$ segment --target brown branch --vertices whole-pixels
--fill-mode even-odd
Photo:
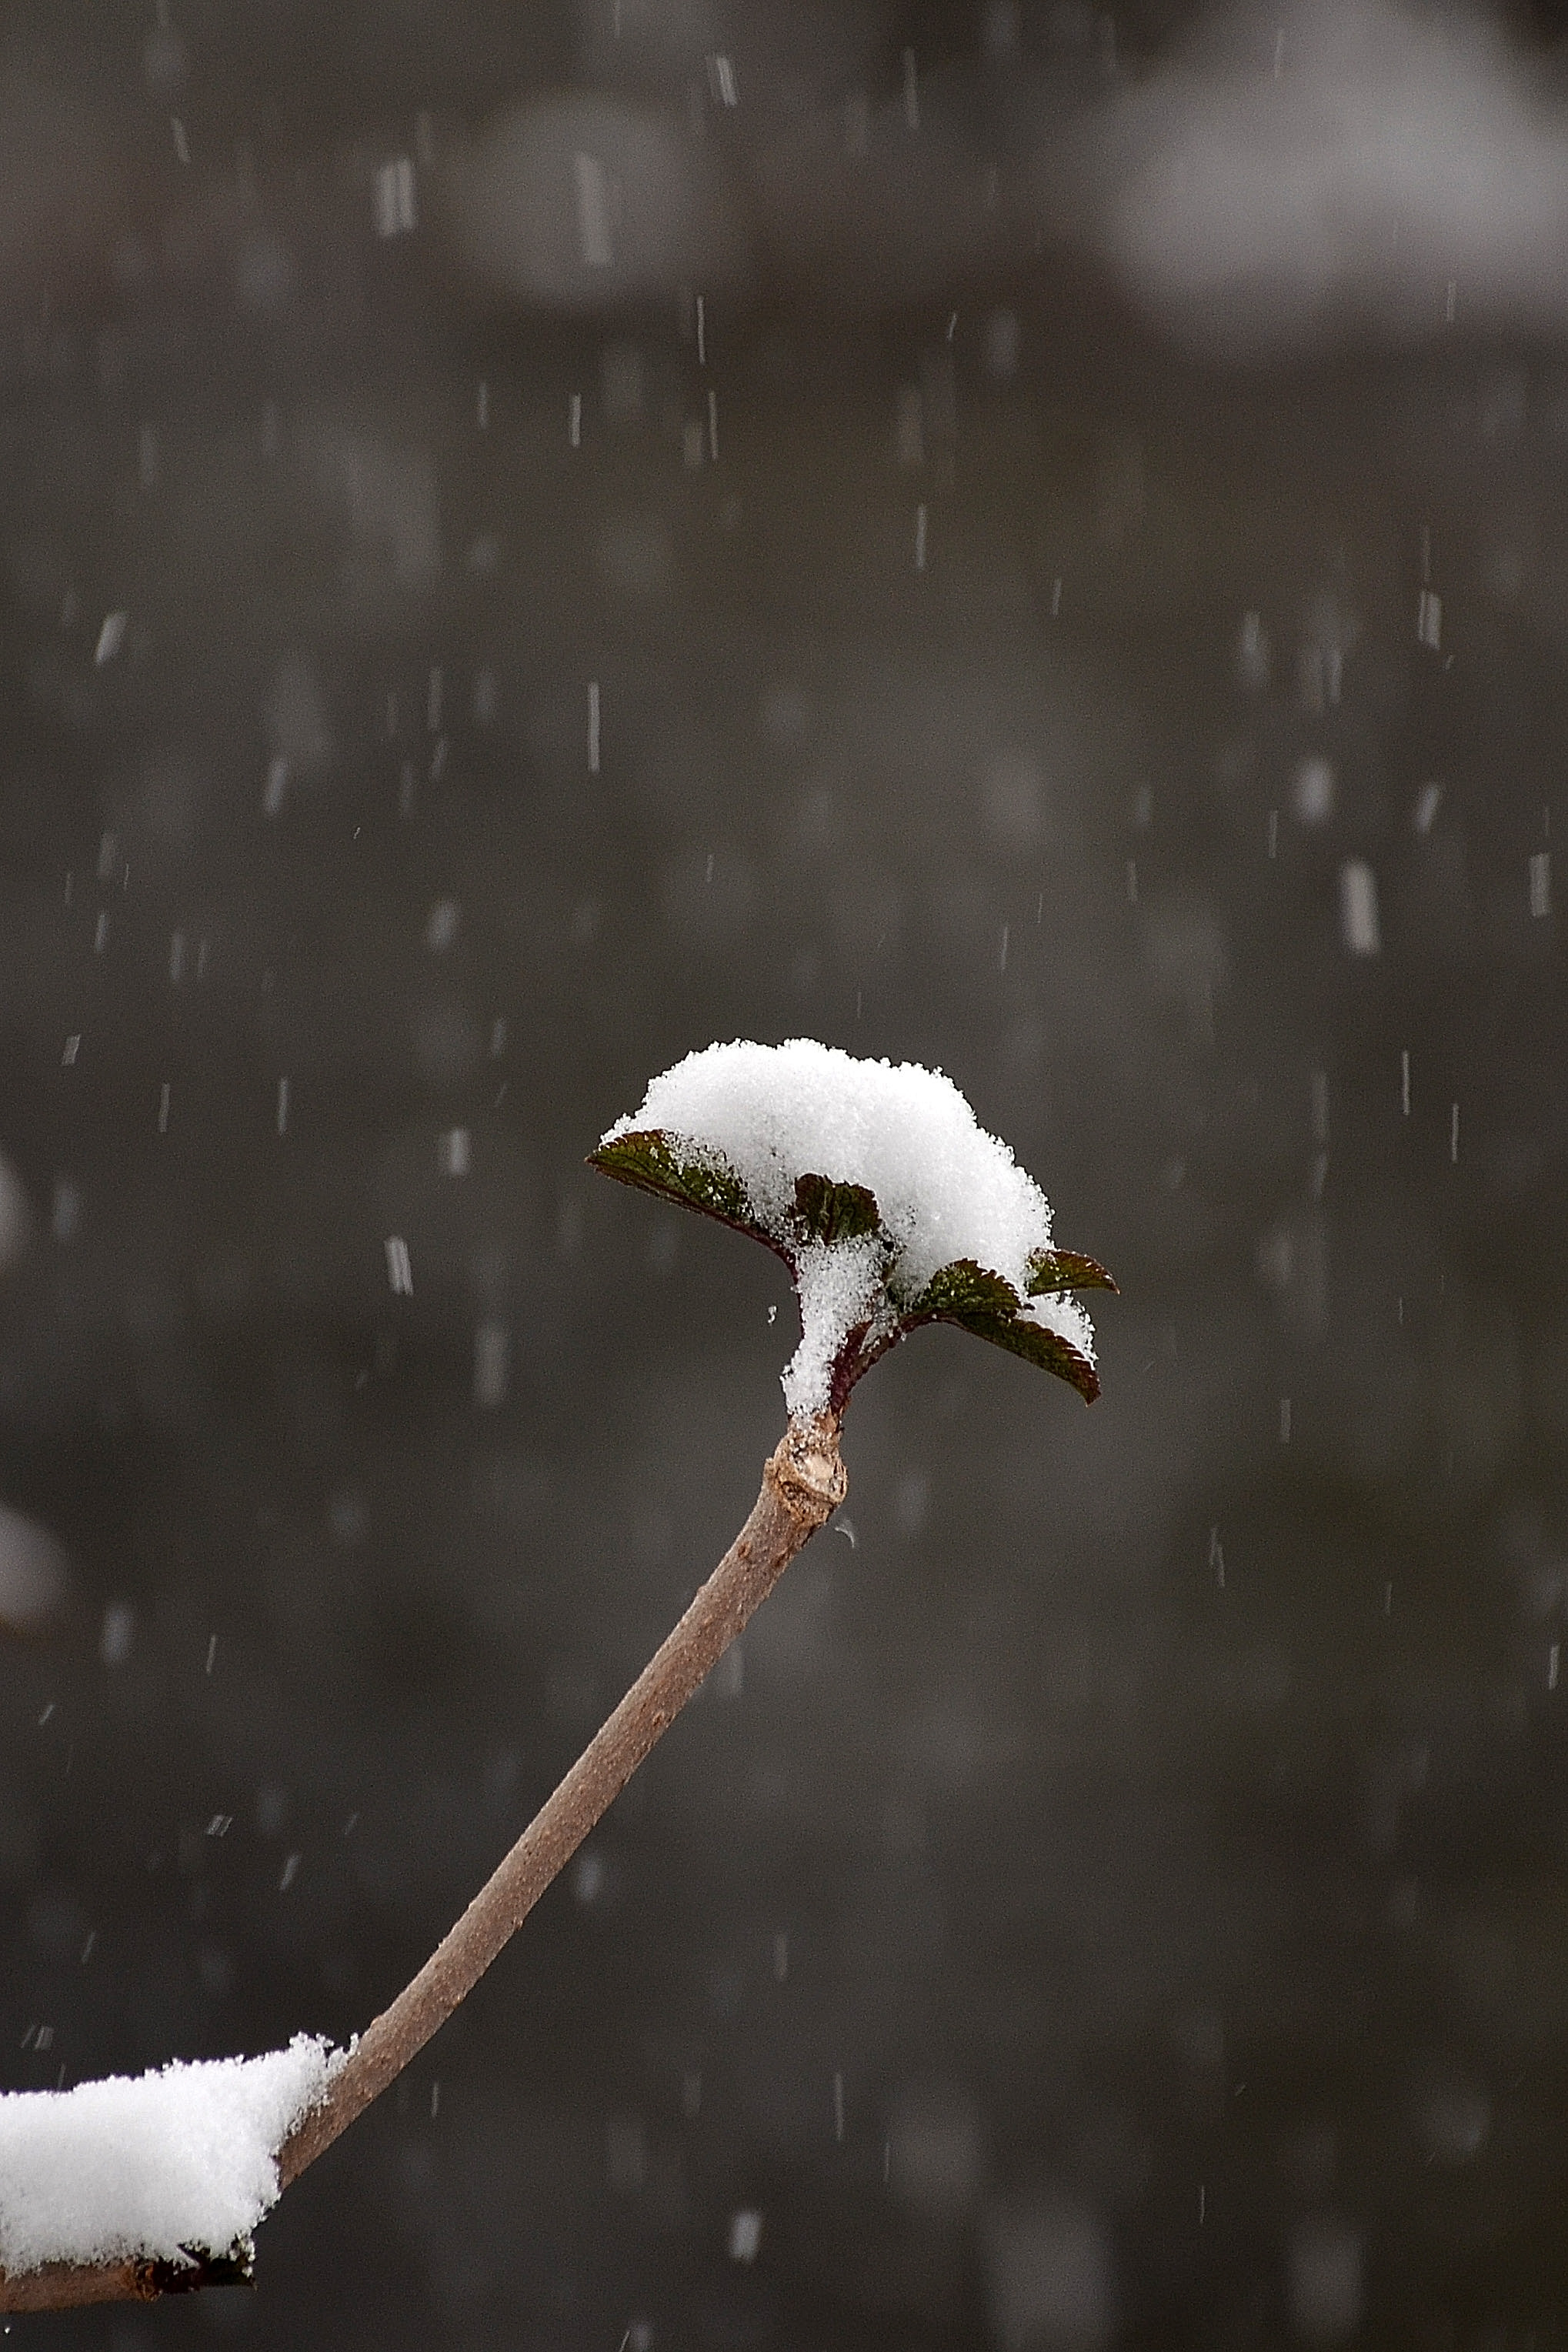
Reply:
[[[285,2189],[391,2084],[461,2003],[759,1606],[793,1558],[838,1506],[847,1490],[835,1414],[805,1425],[792,1424],[764,1468],[761,1493],[740,1535],[657,1654],[460,1918],[414,1979],[358,2040],[333,2074],[323,2101],[301,2120],[279,2153],[279,2185]],[[62,2308],[93,2302],[140,2299],[248,2274],[246,2263],[232,2257],[200,2257],[190,2266],[142,2261],[77,2266],[59,2263],[0,2279],[0,2311]]]
[[[224,2256],[195,2254],[187,2263],[140,2257],[89,2266],[54,2262],[12,2276],[0,2273],[0,2311],[38,2311],[128,2300],[153,2301],[165,2294],[189,2292],[210,2285],[245,2284],[252,2277],[247,2248]]]

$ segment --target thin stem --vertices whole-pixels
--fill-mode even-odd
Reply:
[[[279,2188],[286,2188],[390,2084],[459,2005],[743,1627],[793,1558],[844,1499],[847,1481],[838,1452],[838,1420],[832,1415],[790,1427],[765,1465],[758,1500],[734,1542],[665,1643],[430,1958],[336,2066],[322,2103],[302,2119],[279,2153]],[[206,2284],[205,2277],[163,2264],[122,2262],[93,2266],[54,2265],[0,2280],[0,2310],[58,2308],[87,2303],[154,2296],[174,2285]]]
[[[790,1430],[766,1465],[758,1500],[736,1540],[655,1656],[453,1928],[407,1987],[365,2032],[333,2077],[323,2103],[302,2120],[279,2153],[279,2176],[285,2188],[396,2077],[472,1989],[765,1597],[789,1561],[842,1499],[847,1485],[837,1452],[836,1425],[818,1424],[807,1431]]]

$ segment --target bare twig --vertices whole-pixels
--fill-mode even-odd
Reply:
[[[771,1590],[786,1566],[844,1499],[847,1482],[839,1454],[837,1415],[791,1426],[766,1465],[759,1497],[736,1540],[655,1656],[431,1958],[337,2065],[323,2101],[301,2120],[279,2154],[279,2184],[285,2189],[391,2084],[467,1996]],[[189,2266],[138,2261],[80,2266],[58,2263],[0,2279],[0,2310],[61,2308],[94,2302],[139,2299],[247,2274],[243,2256],[197,2258]]]

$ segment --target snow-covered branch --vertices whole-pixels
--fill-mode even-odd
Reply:
[[[1094,1260],[1054,1249],[1046,1198],[942,1075],[855,1059],[806,1040],[774,1048],[739,1044],[696,1054],[651,1085],[641,1111],[613,1127],[592,1159],[605,1173],[700,1211],[763,1241],[789,1263],[802,1309],[802,1341],[783,1379],[790,1418],[744,1528],[660,1649],[429,1960],[346,2052],[302,2035],[283,2051],[0,2098],[0,2311],[154,2296],[250,2275],[253,2231],[280,2193],[392,2083],[472,1989],[756,1610],[790,1560],[845,1498],[839,1423],[851,1389],[878,1357],[921,1322],[951,1320],[1059,1374],[1090,1402],[1098,1392],[1090,1327],[1071,1289],[1114,1286]]]

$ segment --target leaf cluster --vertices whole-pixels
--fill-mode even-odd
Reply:
[[[1029,1360],[1068,1382],[1089,1403],[1100,1393],[1094,1365],[1073,1343],[1039,1324],[1026,1311],[1026,1298],[1090,1288],[1117,1289],[1108,1272],[1092,1258],[1071,1251],[1038,1250],[1029,1260],[1024,1297],[1005,1277],[966,1257],[944,1265],[913,1296],[899,1291],[895,1267],[897,1244],[869,1189],[813,1173],[800,1175],[779,1234],[761,1223],[742,1180],[719,1152],[693,1147],[660,1129],[617,1135],[590,1155],[590,1164],[620,1181],[701,1213],[766,1244],[795,1272],[804,1251],[816,1244],[831,1246],[868,1237],[879,1239],[892,1320],[889,1328],[864,1326],[850,1334],[835,1385],[836,1407],[871,1362],[910,1330],[929,1322],[948,1321]]]

